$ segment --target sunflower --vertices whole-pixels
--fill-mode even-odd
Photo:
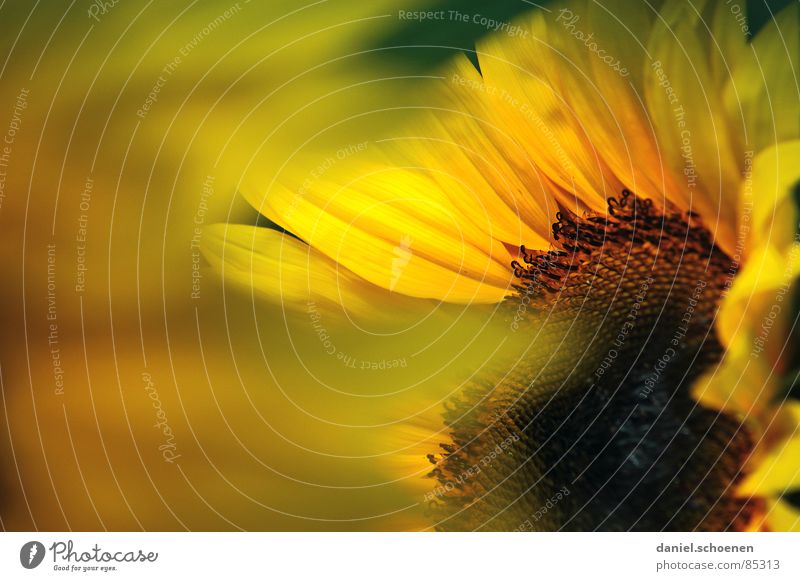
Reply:
[[[799,530],[800,483],[796,335],[800,170],[800,99],[798,89],[798,5],[793,2],[754,35],[736,3],[605,1],[551,3],[478,42],[476,67],[462,54],[420,93],[421,105],[388,137],[341,150],[306,176],[286,176],[243,192],[250,203],[280,229],[221,224],[206,240],[205,255],[222,275],[290,308],[315,308],[372,316],[385,315],[389,305],[424,300],[493,308],[516,342],[511,353],[477,375],[424,422],[405,427],[421,443],[409,456],[420,463],[429,522],[443,530]],[[424,432],[440,435],[434,447]]]

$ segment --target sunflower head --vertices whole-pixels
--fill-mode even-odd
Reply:
[[[797,306],[773,307],[791,293],[799,270],[798,206],[790,195],[800,180],[800,103],[798,85],[798,5],[786,7],[754,37],[745,33],[725,2],[607,2],[562,2],[531,12],[514,25],[528,33],[487,35],[477,46],[478,69],[460,55],[422,89],[408,121],[310,183],[291,176],[279,184],[246,193],[253,206],[290,234],[238,229],[234,244],[221,235],[209,257],[225,274],[291,306],[316,295],[329,309],[380,317],[418,301],[491,306],[500,314],[512,347],[473,374],[444,401],[423,397],[422,409],[436,409],[434,425],[426,424],[416,459],[426,464],[400,476],[427,482],[423,502],[433,525],[442,529],[725,530],[797,527],[791,502],[800,478],[789,456],[796,451],[797,404],[789,400],[792,365],[787,350]],[[766,316],[775,323],[765,338],[759,334]],[[226,260],[225,249],[232,246],[237,260]]]
[[[719,361],[723,350],[712,326],[731,271],[731,260],[717,248],[695,215],[656,211],[651,203],[624,191],[619,199],[611,198],[607,213],[580,217],[562,211],[553,227],[555,248],[547,252],[523,252],[523,264],[515,263],[516,273],[523,283],[507,302],[510,315],[519,319],[520,305],[529,307],[520,323],[535,340],[513,365],[502,366],[463,393],[445,413],[452,441],[442,445],[442,454],[431,458],[440,493],[431,504],[441,528],[511,530],[531,521],[537,530],[662,530],[717,530],[746,529],[753,516],[750,505],[733,494],[752,444],[745,428],[737,419],[700,405],[690,397],[690,388],[699,375]]]

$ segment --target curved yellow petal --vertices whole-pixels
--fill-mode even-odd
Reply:
[[[741,256],[744,264],[739,272],[731,274],[731,287],[721,306],[716,327],[726,350],[722,365],[696,384],[695,395],[707,404],[741,415],[768,415],[771,400],[779,386],[787,332],[786,326],[791,312],[789,289],[800,273],[800,242],[797,238],[799,214],[790,194],[800,179],[800,141],[793,141],[764,151],[753,160],[751,174],[747,176],[742,186],[742,200],[751,199],[739,225],[741,236],[734,258]]]
[[[406,488],[418,497],[418,501],[425,504],[427,498],[436,483],[427,476],[435,468],[428,458],[432,454],[441,453],[440,443],[448,441],[448,434],[437,408],[432,408],[439,413],[428,413],[421,417],[417,417],[398,426],[392,426],[386,430],[381,439],[383,444],[397,451],[382,457],[381,461],[387,472],[404,479]]]
[[[230,224],[209,226],[204,233],[202,251],[211,266],[220,272],[225,279],[252,291],[256,295],[281,304],[292,310],[312,308],[341,313],[343,308],[350,312],[375,315],[381,312],[387,298],[386,293],[374,287],[356,275],[327,258],[294,237],[266,228]]]
[[[413,297],[438,299],[453,302],[497,302],[509,293],[513,275],[510,265],[512,258],[502,244],[464,223],[451,207],[437,200],[437,187],[424,173],[402,168],[378,168],[343,184],[326,181],[317,188],[296,192],[277,185],[262,202],[261,212],[297,235],[321,253],[379,287]]]
[[[800,138],[800,40],[800,6],[793,2],[772,18],[749,44],[744,39],[744,34],[735,26],[730,25],[730,6],[718,5],[718,19],[720,24],[716,27],[718,38],[732,39],[725,43],[718,60],[729,66],[728,70],[719,71],[724,87],[723,91],[724,101],[731,124],[740,125],[743,119],[749,147],[757,152],[781,142]]]
[[[506,109],[506,115],[516,127],[520,122],[514,118],[533,110],[537,124],[524,133],[532,155],[557,185],[579,197],[582,206],[604,212],[608,197],[616,196],[623,187],[660,202],[678,200],[678,182],[662,161],[655,134],[639,89],[646,56],[646,45],[655,14],[647,5],[611,0],[606,2],[576,2],[529,16],[525,23],[533,35],[525,40],[490,37],[481,46],[481,65],[488,82],[492,79],[513,97],[500,105]]]
[[[767,149],[753,160],[751,171],[743,183],[741,196],[745,210],[739,223],[741,260],[745,263],[734,279],[731,289],[722,306],[718,323],[718,330],[724,343],[732,346],[741,332],[748,340],[756,341],[756,333],[773,335],[763,328],[764,318],[783,319],[788,313],[789,305],[784,303],[790,286],[800,271],[800,240],[798,234],[800,212],[791,196],[792,191],[800,181],[800,139]],[[772,350],[780,349],[778,337],[771,339]],[[771,346],[758,343],[752,345],[759,351]],[[755,322],[760,326],[754,330]]]
[[[768,501],[767,511],[764,520],[764,527],[769,531],[792,532],[800,532],[800,510],[781,499]]]
[[[530,150],[526,137],[520,126],[498,116],[503,98],[498,87],[488,83],[464,56],[460,55],[443,74],[442,82],[432,88],[426,99],[432,109],[421,117],[419,125],[411,129],[413,135],[421,134],[431,136],[426,148],[411,152],[395,151],[401,158],[436,169],[444,176],[451,171],[473,186],[474,196],[449,195],[448,199],[474,221],[486,221],[482,214],[487,209],[493,210],[492,225],[496,236],[508,243],[546,246],[550,236],[550,228],[558,208],[555,203],[560,191],[541,167]]]
[[[522,25],[531,35],[526,38],[512,38],[502,35],[493,35],[481,41],[477,47],[484,83],[478,90],[467,88],[465,99],[480,99],[484,104],[481,111],[497,125],[510,128],[532,166],[555,186],[552,195],[557,201],[574,211],[584,209],[604,210],[608,197],[615,195],[621,187],[587,132],[599,115],[593,112],[588,118],[574,109],[561,80],[580,75],[557,49],[549,44],[554,33],[550,30],[560,25],[552,21],[554,15],[535,12],[522,21]]]
[[[740,492],[744,495],[779,495],[789,490],[800,488],[800,404],[793,403],[788,405],[786,410],[792,421],[793,430],[784,441],[767,455],[741,485]]]
[[[411,296],[458,302],[495,302],[508,295],[513,280],[509,265],[519,244],[546,249],[554,214],[561,208],[605,211],[607,200],[625,187],[662,203],[668,201],[701,213],[722,247],[730,252],[735,248],[739,185],[747,162],[743,127],[729,121],[732,113],[721,104],[733,94],[739,99],[738,84],[731,92],[731,68],[718,57],[722,47],[735,53],[732,66],[748,60],[743,36],[732,33],[731,15],[706,3],[665,3],[659,14],[649,5],[607,0],[603,2],[579,2],[526,14],[516,35],[491,34],[477,45],[482,75],[462,56],[456,57],[440,79],[421,91],[417,119],[381,140],[359,144],[356,151],[326,158],[306,176],[283,179],[280,185],[245,193],[255,207],[323,253],[377,286]],[[757,40],[771,67],[776,68],[775,31],[790,33],[788,25],[762,32]],[[396,265],[402,263],[403,275],[398,277]]]
[[[591,64],[595,88],[591,91],[579,91],[577,83],[569,93],[576,99],[582,99],[581,111],[601,110],[587,126],[608,164],[628,189],[657,202],[679,203],[685,200],[684,176],[671,171],[671,164],[666,161],[667,150],[662,149],[657,132],[646,103],[643,88],[647,72],[651,70],[653,57],[648,52],[647,44],[657,16],[657,4],[633,3],[622,0],[604,0],[604,2],[588,2],[588,20],[598,42],[571,40],[574,50],[577,43]]]
[[[690,3],[669,2],[664,5],[653,27],[647,50],[652,60],[645,75],[645,95],[665,161],[676,175],[681,176],[681,207],[698,212],[715,235],[718,244],[729,253],[735,245],[739,187],[745,162],[742,128],[730,123],[721,102],[721,91],[712,63],[714,40],[702,13],[705,2]]]

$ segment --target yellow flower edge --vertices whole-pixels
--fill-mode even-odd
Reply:
[[[225,277],[295,309],[315,299],[332,309],[376,313],[380,300],[430,299],[465,304],[498,302],[513,294],[514,275],[510,265],[520,245],[546,250],[551,240],[551,224],[557,209],[605,211],[608,199],[626,188],[662,207],[670,206],[702,215],[717,244],[740,265],[720,310],[716,326],[727,352],[721,364],[694,386],[698,401],[748,420],[757,443],[741,494],[763,497],[768,505],[761,527],[786,531],[797,527],[797,511],[779,496],[798,479],[791,460],[796,443],[798,413],[777,397],[783,354],[766,349],[753,356],[762,320],[774,311],[777,293],[794,283],[798,274],[797,205],[790,195],[800,178],[800,99],[798,95],[798,5],[786,7],[749,42],[724,3],[664,2],[660,10],[623,1],[558,3],[527,15],[519,24],[531,33],[526,37],[495,34],[477,45],[480,73],[461,56],[422,92],[414,122],[314,176],[281,176],[281,182],[243,192],[255,209],[296,236],[242,226],[219,227],[203,250]],[[787,299],[769,342],[784,345],[789,307]]]

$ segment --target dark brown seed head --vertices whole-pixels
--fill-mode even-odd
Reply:
[[[429,509],[440,530],[717,530],[744,528],[751,517],[752,506],[734,497],[734,485],[752,445],[740,422],[699,405],[690,397],[690,388],[698,376],[720,361],[722,349],[713,327],[718,306],[733,273],[730,259],[716,247],[696,216],[657,208],[626,191],[619,199],[610,200],[607,216],[593,214],[581,217],[562,210],[553,226],[554,249],[540,253],[521,248],[520,259],[512,264],[520,281],[517,295],[507,302],[510,324],[530,338],[523,352],[479,379],[450,405],[445,418],[452,438],[431,461],[436,465],[430,475],[437,482]]]

